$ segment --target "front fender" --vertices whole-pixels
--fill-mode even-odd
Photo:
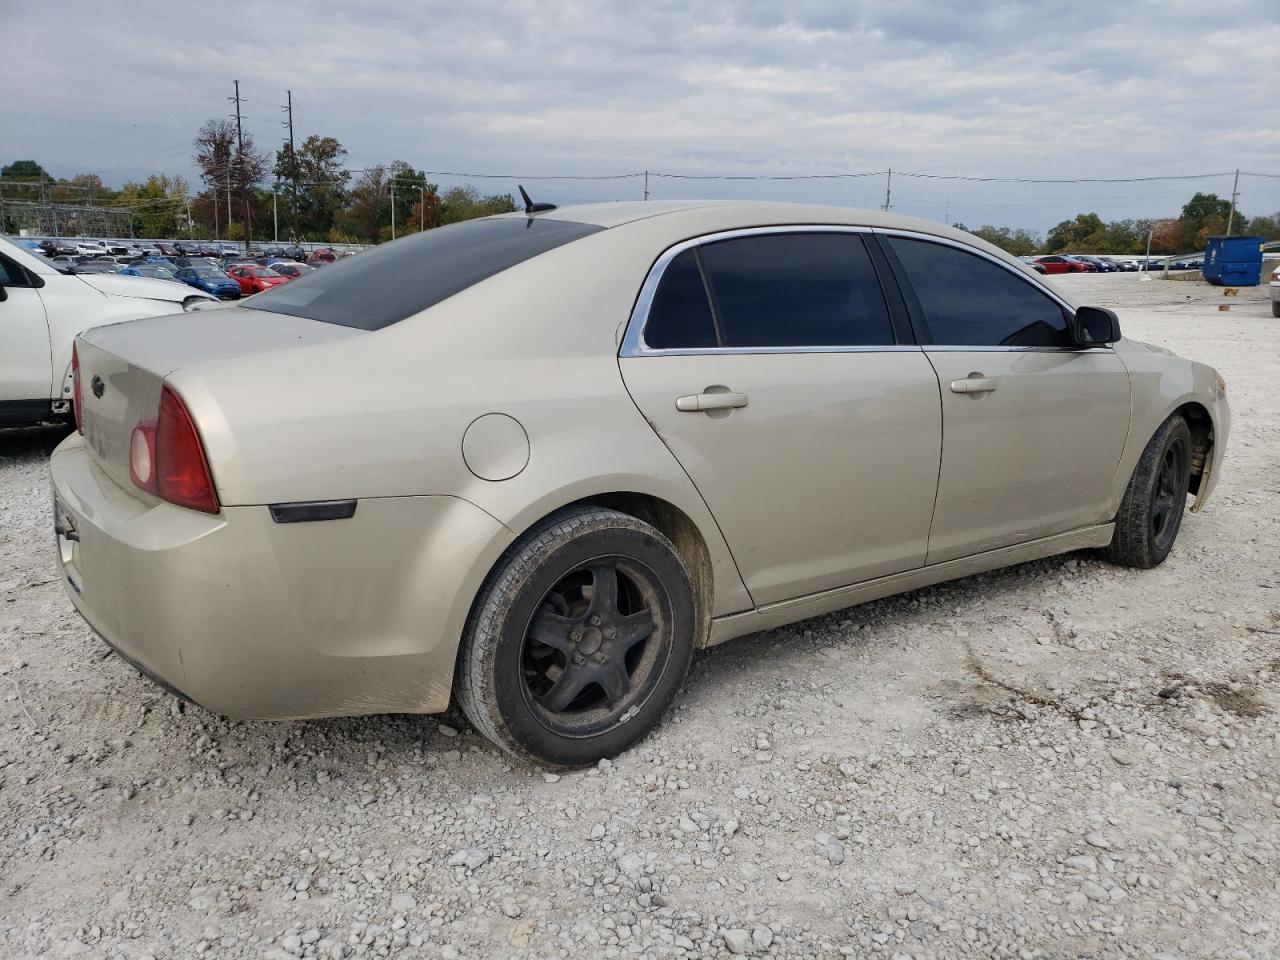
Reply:
[[[1208,416],[1210,448],[1201,473],[1194,510],[1199,511],[1216,485],[1227,442],[1230,425],[1230,410],[1216,371],[1208,365],[1180,357],[1166,350],[1135,341],[1123,340],[1114,345],[1129,373],[1131,386],[1131,416],[1127,439],[1115,476],[1109,505],[1113,513],[1117,511],[1129,481],[1143,451],[1161,425],[1174,413],[1193,404]]]

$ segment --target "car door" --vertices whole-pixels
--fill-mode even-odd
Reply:
[[[8,405],[10,418],[15,422],[30,420],[24,409],[38,402],[47,413],[52,381],[50,337],[45,308],[31,275],[13,260],[0,255],[0,352],[0,426],[4,425]]]
[[[621,374],[637,406],[691,478],[719,524],[755,604],[764,605],[922,566],[925,558],[941,448],[941,412],[936,376],[919,347],[912,343],[896,290],[888,304],[873,257],[859,231],[792,227],[738,231],[677,245],[660,257],[644,286],[620,353]]]
[[[1107,504],[1129,426],[1130,387],[1126,368],[1110,347],[1081,349],[1071,343],[1067,326],[1069,307],[1038,280],[988,254],[952,242],[907,235],[887,235],[884,247],[898,270],[917,335],[938,375],[943,411],[943,449],[936,508],[929,538],[928,563],[941,562],[1108,521]]]

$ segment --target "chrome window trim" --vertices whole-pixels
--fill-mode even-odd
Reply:
[[[1031,275],[976,247],[954,239],[910,230],[859,225],[793,224],[738,228],[710,233],[676,243],[662,252],[649,270],[629,318],[619,351],[619,358],[666,356],[755,355],[827,353],[960,352],[992,352],[1113,353],[1112,346],[1082,348],[935,344],[903,344],[868,346],[843,345],[837,346],[808,345],[804,346],[683,348],[651,348],[644,342],[643,333],[656,291],[669,264],[685,250],[719,241],[761,235],[803,233],[843,233],[897,236],[950,246],[985,259],[1028,283],[1073,315],[1075,308],[1041,281],[1038,274]]]
[[[739,228],[711,233],[684,240],[664,250],[649,270],[631,313],[619,352],[619,358],[666,356],[753,355],[831,353],[866,353],[919,352],[922,348],[918,344],[856,345],[825,346],[821,345],[789,346],[687,348],[651,348],[643,341],[643,332],[656,291],[669,264],[679,255],[689,249],[720,241],[758,235],[824,233],[869,234],[874,232],[870,226],[846,225],[792,224]]]
[[[900,237],[934,243],[955,248],[987,260],[1026,282],[1047,296],[1069,314],[1075,315],[1075,308],[1041,280],[1039,274],[1018,269],[996,256],[971,245],[945,237],[903,229],[881,227],[870,230],[878,236]],[[1039,352],[1075,353],[1114,352],[1110,345],[1099,347],[1055,347],[1049,346],[1027,347],[938,344],[925,344],[925,352]]]

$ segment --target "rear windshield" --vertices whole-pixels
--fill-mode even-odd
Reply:
[[[247,309],[275,312],[367,330],[380,329],[400,321],[505,270],[545,252],[604,229],[598,226],[563,220],[512,218],[474,220],[421,232],[340,261],[258,295],[243,305]]]

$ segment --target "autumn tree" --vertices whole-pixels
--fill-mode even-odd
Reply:
[[[231,193],[233,210],[239,205],[238,216],[243,220],[247,212],[252,217],[252,211],[246,211],[243,203],[237,204],[237,200],[262,183],[268,168],[268,157],[256,149],[251,133],[243,135],[243,150],[240,149],[235,122],[225,118],[214,118],[207,121],[200,129],[194,142],[196,165],[200,168],[202,180],[207,184],[210,196],[215,202],[220,190],[224,198]]]

